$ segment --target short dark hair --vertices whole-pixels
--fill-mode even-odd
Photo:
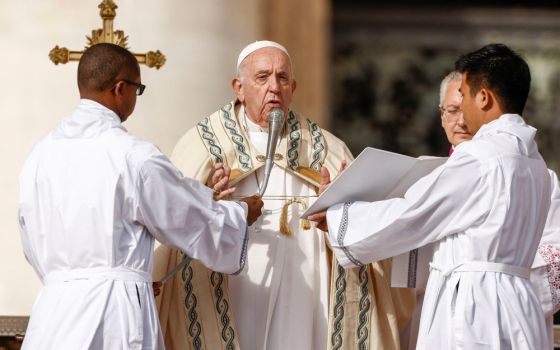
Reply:
[[[126,49],[117,45],[108,43],[100,43],[90,47],[85,51],[80,60],[78,68],[78,86],[80,91],[99,92],[109,89],[120,79],[133,79],[135,74],[139,74],[139,66],[138,62],[132,53]]]
[[[507,113],[516,113],[521,115],[525,106],[530,88],[531,77],[529,68],[525,60],[518,54],[505,45],[501,44],[489,44],[476,51],[463,55],[455,62],[455,70],[467,75],[466,76],[466,81],[469,86],[472,96],[479,92],[481,88],[486,88],[492,91],[496,96],[503,111]]]

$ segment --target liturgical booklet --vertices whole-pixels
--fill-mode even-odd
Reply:
[[[403,197],[410,186],[445,162],[448,157],[421,157],[417,158],[369,147],[367,147],[356,158],[339,176],[334,179],[330,185],[318,198],[300,217],[305,218],[313,213],[325,210],[333,205],[350,201],[365,201],[370,202],[399,197]],[[415,287],[417,281],[422,284],[428,273],[428,263],[431,259],[432,246],[424,248],[420,248],[393,258],[392,281],[392,287]]]
[[[365,201],[370,202],[399,197],[403,197],[408,188],[422,177],[428,174],[446,161],[448,157],[423,157],[417,158],[369,147],[366,147],[358,156],[339,176],[334,179],[330,185],[318,198],[300,217],[305,218],[310,214],[324,210],[336,204],[351,201]]]

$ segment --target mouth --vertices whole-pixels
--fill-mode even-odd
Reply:
[[[266,105],[271,106],[273,108],[277,107],[281,108],[282,106],[281,102],[278,100],[270,100],[266,102]]]

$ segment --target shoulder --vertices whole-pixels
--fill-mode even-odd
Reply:
[[[25,177],[26,174],[33,171],[32,169],[36,168],[38,166],[39,160],[43,151],[48,143],[51,136],[51,134],[45,137],[38,142],[32,147],[23,164],[20,173],[20,178]]]
[[[303,126],[301,127],[308,130],[312,135],[315,134],[318,136],[318,134],[321,134],[325,141],[329,146],[337,147],[346,147],[345,143],[328,130],[320,126],[317,122],[312,119],[302,115],[294,111],[290,111],[295,117],[298,122]]]
[[[228,103],[223,107],[206,117],[200,119],[189,129],[183,135],[179,140],[175,146],[172,153],[171,159],[175,162],[176,159],[184,159],[187,154],[191,156],[201,153],[206,153],[206,144],[218,143],[215,128],[222,124],[223,115],[225,110],[232,108],[232,103]]]
[[[303,137],[308,138],[310,147],[315,151],[320,150],[324,153],[320,156],[322,165],[327,167],[330,172],[334,174],[339,171],[338,170],[344,160],[348,163],[354,159],[354,158],[347,146],[344,142],[329,131],[321,127],[318,123],[311,119],[292,111],[296,119],[301,126],[302,130],[307,130],[309,134]]]
[[[467,141],[465,141],[456,146],[453,153],[450,158],[451,159],[455,154],[457,158],[471,157],[483,162],[488,159],[493,159],[497,155],[496,144],[491,140],[487,138],[478,138]]]
[[[173,154],[181,150],[197,144],[204,145],[203,139],[209,137],[211,138],[214,134],[214,127],[221,124],[222,122],[224,112],[231,110],[233,107],[233,102],[230,102],[211,114],[198,120],[195,125],[188,129],[178,141],[174,149]]]
[[[167,158],[155,144],[130,135],[121,141],[123,141],[123,148],[125,160],[129,168],[139,171],[145,166],[145,164],[159,159],[167,160]]]

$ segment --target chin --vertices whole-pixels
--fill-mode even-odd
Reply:
[[[454,138],[455,142],[456,140],[455,145],[457,145],[461,143],[466,141],[470,141],[471,139],[470,137],[466,136],[457,136]]]

